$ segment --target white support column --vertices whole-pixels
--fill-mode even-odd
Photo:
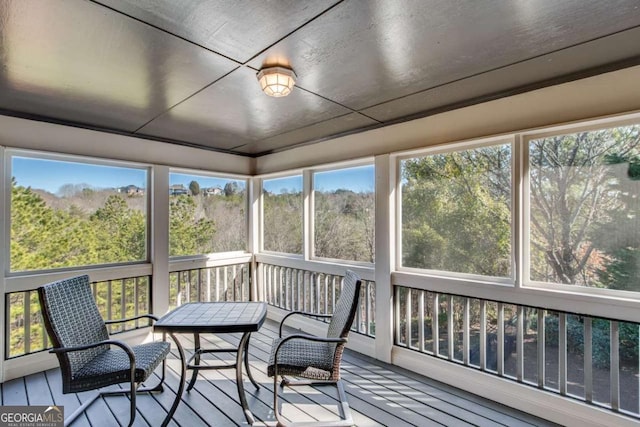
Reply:
[[[393,344],[393,296],[391,278],[391,272],[395,265],[395,230],[393,226],[394,222],[395,172],[395,165],[391,164],[389,155],[375,156],[375,191],[376,195],[375,208],[375,273],[376,295],[376,328],[375,357],[387,363],[391,363],[391,352]]]
[[[153,314],[161,316],[167,312],[169,308],[169,167],[156,165],[152,168],[151,179],[151,227],[150,231],[151,235],[151,260],[153,267],[152,280]]]
[[[255,254],[261,251],[260,241],[261,231],[261,183],[259,178],[250,178],[248,184],[249,184],[248,201],[248,235],[247,250],[253,255],[251,261],[251,295],[250,297],[252,301],[265,301],[264,288],[262,281],[261,283],[262,276],[259,272],[257,263],[255,260]]]
[[[11,186],[11,178],[8,165],[5,163],[9,161],[5,157],[5,151],[4,147],[0,146],[0,241],[0,250],[3,254],[0,258],[0,288],[5,301],[6,301],[5,292],[6,290],[5,277],[9,267],[7,260],[10,249],[9,239],[10,233],[9,217],[8,213],[10,209],[10,190],[6,191]],[[0,333],[0,349],[4,355],[5,344],[6,316],[5,310],[7,309],[4,300],[0,305],[0,324],[2,333]],[[4,383],[4,357],[0,357],[0,383]]]
[[[313,176],[311,171],[307,169],[303,171],[303,254],[305,260],[309,260],[313,257],[314,249],[313,221],[314,209],[314,205],[312,196],[313,186],[312,178]]]

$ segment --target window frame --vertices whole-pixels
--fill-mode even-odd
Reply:
[[[459,280],[467,284],[479,283],[502,286],[513,288],[518,287],[519,267],[520,263],[516,262],[518,258],[518,243],[520,239],[516,226],[519,222],[519,211],[518,178],[517,170],[518,165],[516,135],[511,133],[506,135],[441,144],[421,149],[398,153],[392,156],[392,161],[394,162],[395,172],[393,187],[395,191],[395,207],[394,211],[395,221],[393,228],[395,232],[395,271],[439,278]],[[510,242],[511,246],[510,261],[510,273],[508,277],[486,276],[475,274],[404,266],[402,262],[403,255],[402,238],[402,161],[416,158],[427,157],[432,155],[443,154],[499,145],[509,145],[511,149],[511,231]]]
[[[616,290],[612,289],[589,287],[579,285],[548,282],[532,280],[530,276],[531,260],[530,240],[531,232],[530,222],[531,218],[531,211],[530,160],[529,145],[531,141],[550,137],[629,126],[640,126],[640,117],[636,116],[623,118],[610,117],[565,125],[546,128],[535,131],[521,133],[522,191],[522,273],[521,288],[533,289],[550,292],[562,292],[567,294],[619,298],[630,300],[640,301],[640,291]]]
[[[307,192],[305,184],[305,171],[301,169],[295,169],[281,172],[256,176],[257,180],[257,187],[259,192],[258,215],[259,226],[258,229],[258,247],[256,253],[260,253],[304,260],[306,259],[305,253],[307,252],[308,240],[305,231],[306,216],[305,211],[307,204]],[[297,254],[285,252],[266,250],[264,246],[265,241],[264,234],[265,227],[264,222],[265,215],[264,214],[265,203],[264,198],[264,181],[269,180],[287,178],[292,178],[300,176],[302,183],[302,247],[303,249],[301,254]]]
[[[205,254],[182,255],[170,256],[170,246],[167,247],[168,251],[167,255],[170,263],[192,260],[215,260],[231,258],[248,254],[251,240],[250,231],[250,177],[239,174],[233,174],[219,173],[211,171],[174,167],[169,166],[168,177],[169,188],[166,189],[169,191],[171,184],[171,174],[175,173],[178,174],[198,176],[223,179],[241,181],[245,182],[245,201],[244,205],[245,209],[245,250],[203,253]],[[170,206],[167,206],[167,212],[170,216]],[[170,230],[167,230],[167,236],[170,236]]]
[[[331,172],[354,168],[371,166],[374,171],[373,189],[374,197],[374,234],[375,232],[375,200],[376,194],[375,171],[375,163],[373,158],[366,158],[356,160],[325,165],[308,169],[309,181],[308,189],[309,187],[308,230],[308,255],[307,259],[311,261],[316,261],[368,268],[375,266],[375,255],[372,263],[363,261],[347,260],[336,258],[322,257],[315,255],[315,173]]]
[[[5,236],[4,250],[7,256],[4,268],[4,274],[5,278],[28,276],[39,274],[45,275],[75,271],[85,271],[108,268],[138,266],[152,263],[152,218],[153,214],[152,207],[152,181],[153,165],[129,161],[114,160],[88,156],[15,148],[6,148],[4,158],[4,175],[5,180],[4,191],[4,203],[6,207]],[[12,193],[11,189],[12,163],[14,157],[27,158],[37,160],[45,160],[86,164],[100,166],[118,167],[142,170],[146,171],[145,218],[145,259],[134,261],[71,266],[67,267],[28,270],[24,271],[11,271],[11,243],[12,239],[11,230]]]

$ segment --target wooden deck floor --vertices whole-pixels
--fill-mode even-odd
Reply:
[[[433,425],[456,426],[546,426],[552,424],[399,368],[384,364],[357,353],[346,351],[343,359],[342,375],[356,426],[429,426]],[[195,388],[184,396],[171,424],[187,427],[247,425],[238,401],[234,370],[202,371]],[[93,392],[63,395],[59,368],[3,383],[1,389],[2,405],[63,405],[67,416]],[[273,426],[272,401],[272,379],[266,376],[266,364],[272,339],[277,335],[276,323],[267,321],[260,332],[251,335],[250,362],[254,377],[261,385],[259,392],[246,380],[245,385],[250,408],[258,421]],[[294,390],[287,388],[283,396],[283,412],[288,419],[299,421],[328,420],[337,419],[337,405],[334,386],[317,389],[298,387]],[[165,392],[153,395],[141,394],[138,399],[136,426],[159,426],[173,401],[178,384],[178,365],[177,353],[173,352],[169,359]],[[75,421],[73,427],[128,425],[128,399],[123,395],[96,400],[86,413]],[[213,336],[204,335],[203,346],[214,347],[227,344],[221,339],[237,344],[240,336],[232,335]],[[204,361],[222,358],[229,361],[235,356],[225,353],[204,355]],[[181,341],[187,349],[191,347],[191,336],[183,335]]]

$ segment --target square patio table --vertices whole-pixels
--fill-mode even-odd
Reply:
[[[194,370],[187,391],[191,390],[195,384],[199,370],[211,369],[236,369],[236,381],[240,402],[247,420],[250,425],[256,422],[248,406],[243,386],[242,365],[243,360],[249,378],[258,390],[259,386],[251,374],[248,358],[248,347],[251,332],[258,331],[264,322],[267,311],[267,304],[263,302],[197,302],[183,304],[165,315],[154,324],[154,332],[169,333],[175,341],[179,351],[182,364],[181,377],[177,395],[182,395],[186,379],[186,370]],[[200,333],[243,333],[242,337],[237,348],[201,349],[200,344]],[[200,355],[207,353],[220,353],[227,352],[236,353],[236,362],[231,364],[207,365],[200,365]],[[184,351],[178,339],[173,335],[177,333],[193,333],[195,346],[194,352],[189,359],[185,360]],[[180,399],[176,399],[176,408],[171,408],[170,415],[174,413]],[[165,426],[170,417],[166,417]]]

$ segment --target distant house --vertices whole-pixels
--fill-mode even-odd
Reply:
[[[221,195],[223,194],[223,189],[219,187],[210,187],[203,190],[202,189],[202,194],[206,197],[210,196]]]
[[[128,185],[126,186],[117,188],[117,192],[120,193],[126,194],[130,196],[143,196],[144,194],[144,189],[136,186],[134,185]]]
[[[184,195],[189,194],[189,192],[187,188],[182,184],[174,184],[169,187],[169,194],[172,195]]]

